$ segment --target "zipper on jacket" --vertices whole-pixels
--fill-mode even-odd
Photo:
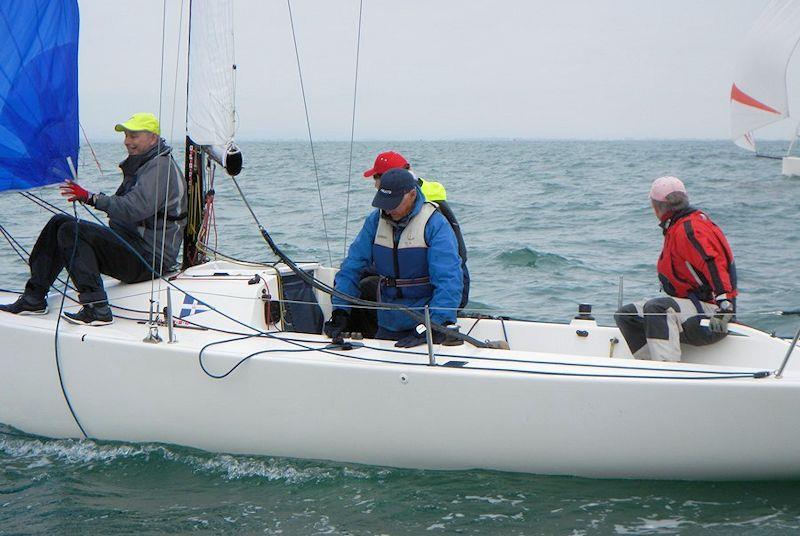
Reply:
[[[399,257],[398,252],[399,240],[402,233],[403,229],[399,229],[395,227],[393,230],[393,256],[394,272],[395,280],[399,279],[400,270],[399,265]],[[396,297],[402,299],[403,297],[403,293],[402,288],[396,286]]]

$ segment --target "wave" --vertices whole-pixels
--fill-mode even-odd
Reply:
[[[376,474],[385,475],[386,469],[369,469],[328,462],[303,461],[280,458],[206,453],[181,447],[158,444],[127,444],[98,442],[94,440],[79,440],[63,439],[53,440],[33,438],[14,433],[6,433],[0,428],[0,461],[26,462],[29,469],[57,464],[75,469],[89,469],[98,464],[109,465],[127,462],[153,464],[166,463],[186,466],[194,473],[221,477],[227,480],[236,480],[252,478],[283,482],[290,484],[318,483],[342,478],[353,479],[366,479]]]
[[[540,252],[527,247],[501,252],[496,258],[506,266],[532,267],[539,268],[558,268],[581,263],[556,254],[544,252]]]

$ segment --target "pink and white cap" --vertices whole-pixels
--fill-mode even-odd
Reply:
[[[682,181],[676,177],[672,176],[665,176],[656,179],[652,184],[650,191],[650,199],[657,201],[666,201],[666,198],[670,193],[677,192],[687,193],[686,189]]]

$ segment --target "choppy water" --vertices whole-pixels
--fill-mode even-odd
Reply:
[[[800,483],[705,483],[590,480],[477,471],[449,472],[415,471],[274,458],[218,455],[167,445],[138,445],[39,439],[0,427],[0,534],[58,533],[139,534],[210,532],[285,534],[399,534],[442,533],[555,534],[783,534],[800,529]],[[800,308],[797,219],[800,179],[780,176],[780,162],[749,157],[727,142],[687,141],[584,142],[580,141],[365,142],[355,145],[349,215],[347,219],[348,143],[317,143],[316,148],[332,261],[343,256],[346,219],[351,240],[368,210],[373,188],[360,174],[380,150],[393,148],[407,155],[419,174],[444,182],[463,228],[470,255],[472,303],[521,318],[566,321],[580,302],[593,303],[600,323],[609,323],[617,302],[619,277],[624,274],[625,301],[655,295],[659,289],[653,268],[662,240],[646,196],[651,179],[667,173],[683,177],[695,205],[705,209],[727,234],[735,254],[740,278],[740,320],[788,336],[800,326],[800,316],[778,316],[775,311]],[[246,169],[240,180],[260,220],[296,259],[328,260],[312,159],[306,143],[244,143]],[[260,259],[271,258],[229,181],[220,177],[216,183],[220,249],[229,255]],[[49,215],[14,194],[0,195],[0,222],[28,248]],[[114,164],[124,156],[120,145],[104,144],[95,147],[107,176],[102,178],[85,151],[79,173],[90,190],[114,191],[119,179]],[[3,244],[0,248],[0,287],[21,288],[27,267]],[[62,203],[53,189],[42,192],[46,198]]]

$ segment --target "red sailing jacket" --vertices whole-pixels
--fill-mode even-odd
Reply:
[[[673,297],[688,298],[693,295],[702,301],[711,302],[726,299],[733,301],[737,293],[737,279],[733,255],[727,240],[721,230],[701,211],[689,208],[684,211],[676,214],[661,224],[664,230],[664,245],[657,264],[658,275],[665,292]]]

